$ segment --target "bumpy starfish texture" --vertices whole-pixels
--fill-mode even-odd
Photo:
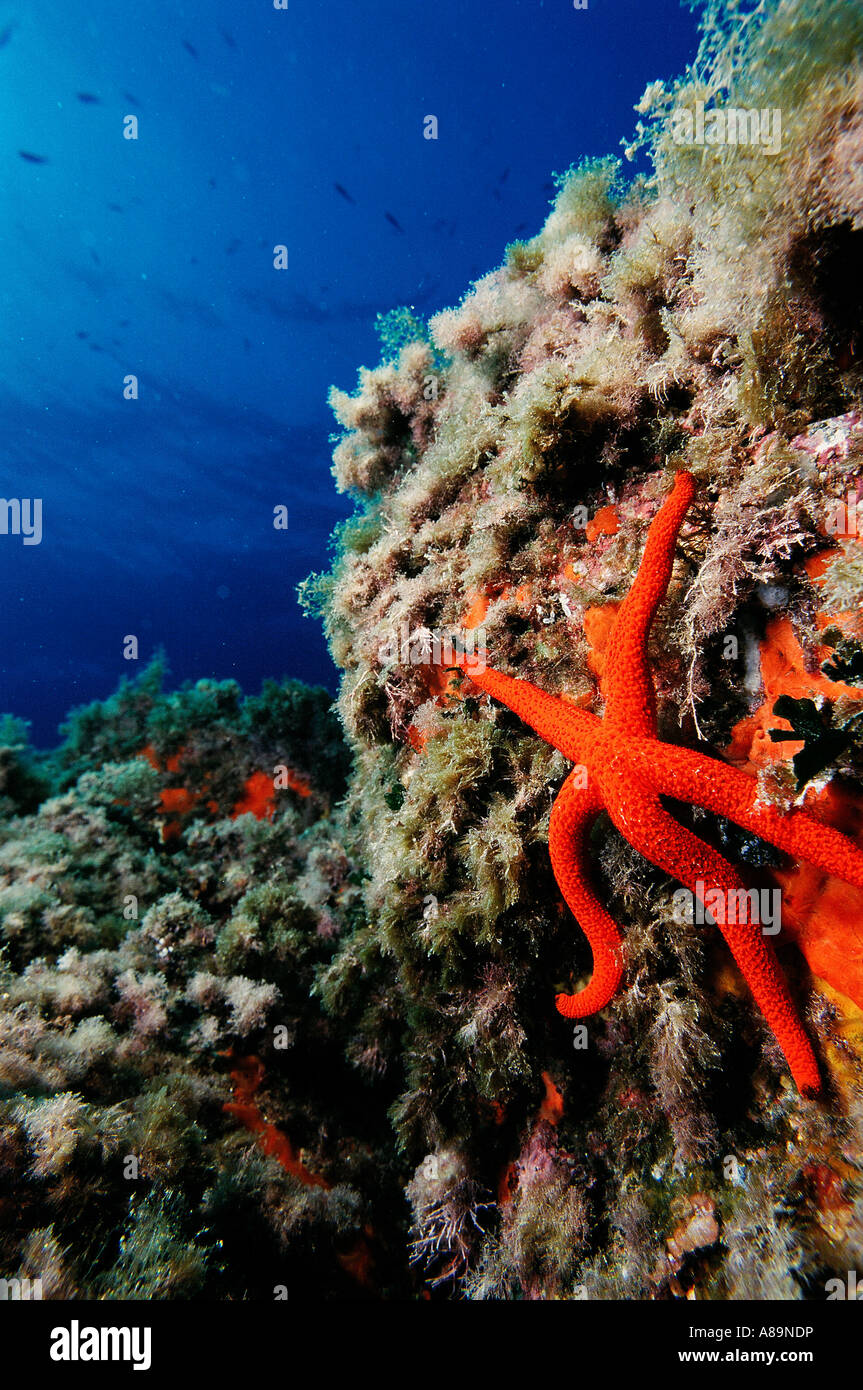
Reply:
[[[650,627],[670,582],[678,534],[696,487],[691,474],[677,473],[672,491],[652,521],[638,574],[614,621],[606,658],[606,707],[601,718],[531,684],[489,668],[480,657],[459,657],[458,665],[479,688],[505,705],[575,764],[555,799],[549,826],[549,852],[554,873],[563,896],[590,941],[594,959],[593,979],[580,993],[557,995],[557,1009],[568,1018],[582,1018],[604,1007],[616,993],[623,975],[620,931],[591,888],[587,860],[587,843],[591,825],[604,807],[620,832],[645,858],[685,886],[711,910],[757,1003],[780,1044],[800,1093],[815,1094],[822,1088],[818,1065],[771,947],[752,917],[752,904],[739,875],[727,860],[673,818],[659,800],[663,796],[690,802],[727,818],[780,848],[849,883],[863,888],[863,852],[846,836],[799,809],[786,814],[759,802],[755,778],[700,753],[666,743],[657,738],[656,699],[646,651]],[[718,901],[735,904],[736,911],[716,912]]]

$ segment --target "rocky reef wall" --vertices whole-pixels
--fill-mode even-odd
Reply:
[[[831,1080],[826,1100],[801,1102],[718,934],[674,923],[671,883],[639,857],[607,820],[596,828],[590,849],[601,893],[625,928],[626,986],[610,1008],[574,1028],[554,1013],[554,993],[590,976],[590,950],[560,899],[547,852],[549,809],[568,764],[511,714],[458,677],[449,641],[482,645],[492,666],[600,713],[608,629],[637,569],[647,523],[676,470],[694,474],[698,498],[650,645],[662,738],[724,755],[759,779],[760,796],[784,809],[801,803],[854,835],[861,828],[861,543],[852,524],[862,462],[859,267],[863,233],[863,20],[854,6],[782,0],[744,16],[738,7],[708,6],[699,58],[679,82],[647,89],[630,154],[647,149],[654,175],[626,183],[619,161],[588,162],[564,174],[545,226],[408,343],[398,316],[383,363],[331,400],[344,432],[333,457],[336,482],[358,500],[333,572],[306,585],[306,601],[322,613],[343,679],[339,707],[359,767],[347,811],[366,856],[365,921],[346,950],[367,954],[404,1013],[405,1088],[392,1114],[401,1145],[418,1165],[410,1186],[416,1256],[432,1280],[477,1297],[825,1297],[826,1280],[860,1262],[862,892],[798,868],[725,820],[677,808],[692,826],[760,884],[782,885],[785,915],[778,953]]]

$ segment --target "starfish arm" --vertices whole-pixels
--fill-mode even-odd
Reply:
[[[735,912],[728,911],[719,916],[741,915],[744,921],[716,921],[758,1005],[781,1046],[800,1093],[814,1095],[822,1086],[813,1048],[801,1024],[776,959],[758,924],[750,921],[751,904],[743,884],[733,867],[716,851],[678,823],[660,804],[657,796],[636,782],[630,770],[616,773],[618,784],[609,812],[616,826],[645,858],[684,885],[704,903],[711,890],[719,889],[727,904],[735,903]]]
[[[576,783],[576,773],[571,773],[563,784],[553,807],[549,828],[549,851],[554,874],[563,896],[589,941],[594,959],[593,977],[587,987],[575,995],[559,994],[556,998],[557,1010],[567,1018],[580,1018],[593,1014],[605,1006],[616,993],[622,977],[621,938],[617,925],[602,906],[589,886],[586,863],[586,843],[590,828],[601,807],[597,795]]]
[[[635,579],[618,612],[610,639],[606,662],[607,701],[605,718],[607,722],[622,724],[633,734],[647,735],[656,732],[655,694],[647,657],[647,640],[656,612],[666,593],[672,572],[676,542],[686,512],[694,496],[695,484],[691,473],[681,472],[676,475],[673,489],[650,525],[644,553]]]
[[[479,688],[509,708],[547,742],[554,746],[573,762],[581,762],[600,725],[598,717],[560,697],[549,694],[526,680],[515,678],[494,670],[475,658],[462,658],[458,662],[459,666]]]
[[[863,850],[843,833],[823,823],[805,810],[793,810],[784,814],[768,804],[759,802],[757,781],[746,773],[692,750],[662,744],[662,755],[657,757],[655,746],[650,758],[652,782],[660,793],[693,803],[729,819],[786,852],[854,886],[863,888]]]

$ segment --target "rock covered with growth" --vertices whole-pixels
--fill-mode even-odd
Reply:
[[[386,1248],[407,1246],[408,1222],[396,1161],[382,1153],[393,1089],[378,1067],[353,1054],[354,1033],[325,1010],[317,985],[332,967],[340,934],[359,911],[360,869],[347,852],[333,807],[345,790],[346,750],[326,692],[286,682],[244,699],[236,684],[205,682],[165,696],[158,663],[107,701],[73,712],[62,747],[47,757],[28,750],[24,726],[6,721],[5,791],[0,837],[0,1270],[4,1278],[41,1279],[44,1298],[350,1297],[403,1288],[406,1276],[387,1266]]]
[[[676,470],[693,472],[700,495],[651,644],[663,739],[722,752],[760,779],[761,795],[787,808],[797,799],[854,835],[863,827],[862,546],[852,522],[863,474],[859,261],[863,240],[863,16],[841,1],[770,0],[743,30],[736,6],[708,5],[699,59],[677,84],[648,88],[634,145],[649,150],[655,173],[626,185],[617,161],[593,161],[563,175],[547,223],[464,297],[332,403],[344,432],[333,457],[337,485],[357,499],[332,572],[306,582],[305,603],[322,615],[343,678],[339,707],[356,762],[345,808],[348,843],[366,867],[362,912],[340,942],[322,988],[333,1009],[354,1016],[358,1048],[403,1079],[392,1122],[412,1165],[413,1251],[435,1289],[481,1297],[824,1297],[828,1278],[859,1263],[863,1241],[861,1066],[863,894],[809,876],[727,823],[700,813],[692,825],[761,885],[781,885],[786,910],[779,954],[831,1081],[826,1102],[801,1102],[715,934],[674,919],[672,885],[601,821],[592,848],[601,891],[626,929],[626,987],[610,1007],[574,1030],[554,1013],[553,995],[590,974],[590,953],[557,893],[547,854],[548,812],[567,765],[507,712],[446,672],[449,635],[484,645],[492,665],[600,712],[608,626],[636,571],[647,524]],[[724,142],[686,143],[680,112],[702,104]],[[728,142],[731,110],[760,113],[748,144]],[[367,1010],[370,993],[404,1020],[404,1031],[384,1028]]]

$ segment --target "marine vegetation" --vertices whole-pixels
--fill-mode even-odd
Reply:
[[[860,252],[863,245],[863,10],[842,0],[765,0],[750,7],[708,0],[698,58],[677,82],[649,86],[625,152],[651,168],[627,179],[625,158],[585,162],[561,174],[546,223],[428,325],[399,310],[382,319],[383,360],[331,399],[341,429],[332,466],[357,511],[339,530],[333,568],[302,586],[305,609],[323,621],[342,682],[337,704],[290,681],[246,698],[232,682],[205,682],[165,695],[158,665],[70,719],[60,749],[36,756],[20,721],[6,720],[0,757],[0,1276],[42,1277],[46,1298],[825,1299],[863,1259],[863,890],[836,877],[861,850],[826,858],[825,846],[863,845],[863,550],[855,522],[863,485]],[[755,948],[788,1008],[774,1038],[712,922],[678,912],[680,855],[641,854],[666,814],[705,864],[731,866],[721,885],[781,897],[781,929]],[[565,818],[570,756],[524,724],[526,681],[559,731],[620,717],[594,772],[606,794],[580,827]],[[557,864],[578,925],[562,900],[548,851],[579,837],[614,933],[594,986],[589,914]],[[656,604],[629,627],[645,539],[658,514],[669,528]],[[654,791],[644,807],[622,768],[638,757],[646,719],[655,747],[639,769]],[[567,1020],[550,1002],[586,985],[600,1011]]]
[[[235,683],[206,681],[163,695],[160,660],[109,700],[72,712],[63,745],[48,757],[30,751],[21,721],[4,726],[0,865],[0,1270],[5,1279],[41,1278],[45,1298],[261,1298],[366,1295],[374,1258],[377,1287],[389,1287],[387,1222],[402,1227],[397,1159],[387,1156],[389,1088],[352,1056],[353,1033],[326,1015],[315,982],[332,964],[339,933],[359,910],[360,870],[347,854],[332,808],[345,789],[348,757],[328,693],[288,681],[245,699]],[[378,1204],[381,1224],[373,1234],[369,1211]]]
[[[364,922],[341,947],[327,981],[338,1008],[356,1007],[356,981],[344,982],[342,961],[375,947],[375,978],[399,998],[408,1024],[401,1049],[405,1083],[391,1114],[401,1149],[417,1167],[410,1187],[416,1259],[439,1296],[480,1298],[820,1298],[863,1257],[863,890],[787,857],[796,811],[861,845],[863,553],[855,524],[863,448],[859,263],[863,241],[863,13],[840,1],[771,0],[754,6],[707,4],[699,55],[679,81],[648,87],[626,155],[648,155],[651,173],[626,179],[627,160],[591,160],[562,173],[547,222],[414,339],[330,399],[344,432],[333,453],[336,483],[357,502],[332,570],[305,585],[307,607],[322,616],[342,679],[339,707],[357,767],[345,806],[351,845],[365,848]],[[650,817],[597,814],[584,839],[599,899],[623,930],[621,987],[600,1012],[566,1022],[551,1006],[552,995],[612,985],[614,963],[596,987],[583,900],[566,910],[548,856],[571,763],[500,703],[505,678],[529,683],[583,726],[612,710],[616,678],[637,679],[615,664],[615,621],[636,577],[650,521],[682,472],[696,484],[670,587],[647,641],[660,744],[645,771],[680,828],[733,868],[731,884],[781,899],[781,930],[760,940],[774,954],[802,1089],[823,1081],[818,1099],[801,1095],[714,925],[676,912],[681,866],[645,863]],[[710,758],[719,788],[746,787],[747,816],[693,775]],[[638,728],[630,712],[619,723],[621,760],[637,756]],[[596,778],[636,799],[609,754]],[[708,112],[703,142],[679,116]],[[459,670],[458,641],[484,658]]]

